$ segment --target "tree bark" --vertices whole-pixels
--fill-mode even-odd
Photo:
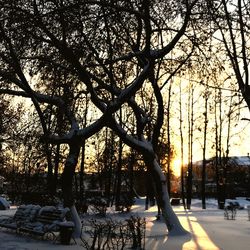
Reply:
[[[170,117],[171,99],[171,85],[172,87],[171,83],[169,86],[168,92],[167,115],[167,143],[168,151],[167,166],[167,174],[168,172],[167,179],[168,192],[171,196],[171,173],[170,169],[171,161],[171,144],[170,127]]]
[[[186,209],[185,192],[185,185],[184,180],[185,182],[184,175],[184,146],[183,129],[183,122],[182,105],[182,88],[181,83],[180,81],[179,90],[180,93],[179,98],[179,125],[180,135],[181,159],[181,195],[184,209]]]
[[[120,201],[121,193],[121,179],[122,175],[121,177],[122,171],[122,152],[123,150],[122,145],[122,141],[120,138],[119,143],[119,148],[118,159],[117,170],[117,174],[116,179],[117,177],[116,184],[116,189],[115,200],[116,210],[118,211],[120,206],[121,200]]]
[[[60,158],[60,144],[58,144],[57,146],[56,144],[56,149],[55,162],[54,175],[54,179],[53,188],[52,191],[54,195],[56,192],[58,181],[58,173]]]
[[[85,139],[82,144],[81,159],[80,171],[80,175],[79,179],[80,177],[79,184],[80,188],[79,193],[79,200],[81,205],[83,201],[84,185],[84,180],[83,180],[85,165]]]
[[[188,114],[189,122],[188,127],[189,125],[188,132],[188,167],[187,186],[187,209],[190,209],[191,207],[192,197],[193,177],[193,143],[194,115],[194,87],[192,84],[191,89],[189,95],[189,101]]]
[[[152,175],[155,180],[157,192],[157,199],[159,204],[158,204],[162,212],[162,215],[167,227],[169,236],[180,235],[184,235],[189,233],[182,227],[182,226],[178,218],[174,212],[170,203],[170,200],[168,192],[167,182],[166,177],[163,172],[157,160],[156,161],[156,156],[149,158],[149,156],[147,155],[143,155],[145,161],[148,167],[153,174],[154,175]]]
[[[202,204],[202,208],[205,209],[206,209],[206,197],[205,192],[206,172],[206,154],[207,134],[207,127],[208,121],[207,117],[208,109],[208,94],[206,89],[205,94],[205,104],[204,121],[204,133],[203,150],[203,156],[202,173],[202,183],[201,188]]]
[[[74,232],[74,236],[76,237],[80,237],[81,229],[81,222],[78,214],[75,207],[73,193],[72,186],[73,188],[73,179],[75,171],[76,166],[77,164],[81,146],[76,142],[73,141],[69,146],[69,153],[65,163],[64,170],[62,176],[62,190],[64,202],[64,206],[70,208],[72,216],[72,218],[75,224]]]

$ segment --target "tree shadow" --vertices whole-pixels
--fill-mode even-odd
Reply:
[[[190,241],[192,239],[191,234],[187,234],[182,236],[168,236],[168,232],[166,226],[164,222],[160,220],[154,220],[149,223],[152,225],[147,232],[146,239],[146,243],[147,249],[156,250],[165,249],[178,250],[182,250],[185,243]]]
[[[177,217],[181,218],[182,224],[186,226],[185,227],[190,233],[189,243],[185,244],[185,241],[182,248],[180,249],[186,250],[184,249],[201,250],[208,250],[206,249],[215,250],[219,250],[219,247],[212,241],[208,232],[194,215],[192,212],[191,212],[185,211],[187,212],[180,213]],[[169,241],[171,241],[171,238],[169,238]],[[180,248],[175,248],[178,249]]]

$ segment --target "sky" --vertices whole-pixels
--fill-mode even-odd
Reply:
[[[250,129],[250,112],[241,96],[239,92],[233,90],[237,88],[237,86],[232,86],[230,81],[225,88],[221,90],[222,94],[221,116],[222,118],[221,130],[222,152],[225,153],[227,148],[227,140],[229,137],[229,156],[247,156],[250,152],[249,143]],[[190,101],[189,97],[190,89],[190,82],[181,82],[181,80],[174,83],[172,90],[172,96],[170,125],[171,129],[171,143],[174,147],[175,155],[175,164],[179,163],[181,158],[180,120],[180,99],[182,103],[181,107],[182,113],[182,125],[184,144],[184,163],[188,163],[188,121],[190,121],[189,114]],[[194,132],[193,141],[193,161],[198,161],[203,159],[204,135],[204,119],[205,105],[203,93],[204,93],[204,86],[198,83],[195,83],[194,88],[194,97],[193,101],[194,113],[194,124],[193,128]],[[216,96],[217,108],[215,111],[215,90],[216,89],[210,88],[208,98],[208,112],[207,131],[206,135],[207,139],[206,146],[206,159],[215,156],[215,129],[216,125],[215,120],[215,112],[217,113],[217,131],[220,131],[219,120],[219,110],[220,110],[218,98]],[[180,93],[180,84],[182,84],[182,89]]]

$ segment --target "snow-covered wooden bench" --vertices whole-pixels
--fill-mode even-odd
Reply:
[[[8,216],[4,215],[0,216],[0,227],[18,231],[17,230],[22,224],[34,221],[38,213],[41,208],[39,205],[34,205],[30,204],[28,205],[22,205],[18,207],[14,215],[15,216]]]
[[[66,222],[69,217],[69,208],[65,208],[59,209],[53,206],[46,206],[41,208],[38,214],[35,219],[31,222],[23,223],[18,227],[18,232],[21,233],[26,233],[34,235],[53,240],[57,239],[56,231],[57,232],[61,231],[60,230],[60,223],[64,222],[65,220]]]

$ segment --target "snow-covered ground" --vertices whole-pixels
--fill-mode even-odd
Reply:
[[[133,207],[131,213],[126,216],[135,215],[145,217],[147,222],[146,235],[146,249],[149,250],[207,250],[246,250],[250,249],[250,222],[248,219],[247,209],[239,210],[237,211],[236,220],[225,220],[223,210],[217,209],[216,201],[212,199],[207,200],[207,210],[201,210],[201,201],[197,200],[192,200],[192,209],[189,211],[184,211],[181,206],[175,206],[174,209],[182,224],[190,233],[190,235],[180,237],[178,236],[168,237],[165,224],[161,221],[157,221],[155,215],[157,214],[157,210],[155,206],[146,211],[144,209],[144,199],[136,200],[136,203]],[[45,241],[26,236],[17,235],[13,232],[0,229],[0,250],[36,250],[49,249],[62,250],[67,249],[76,250],[85,249],[79,244],[77,245],[73,243],[69,246],[65,246],[58,243],[53,243],[49,241]],[[0,211],[0,215],[6,214],[13,215],[16,209],[12,206],[10,210]],[[237,200],[245,209],[250,203],[250,202],[242,198]],[[123,218],[125,214],[116,214],[115,217],[119,218]]]

